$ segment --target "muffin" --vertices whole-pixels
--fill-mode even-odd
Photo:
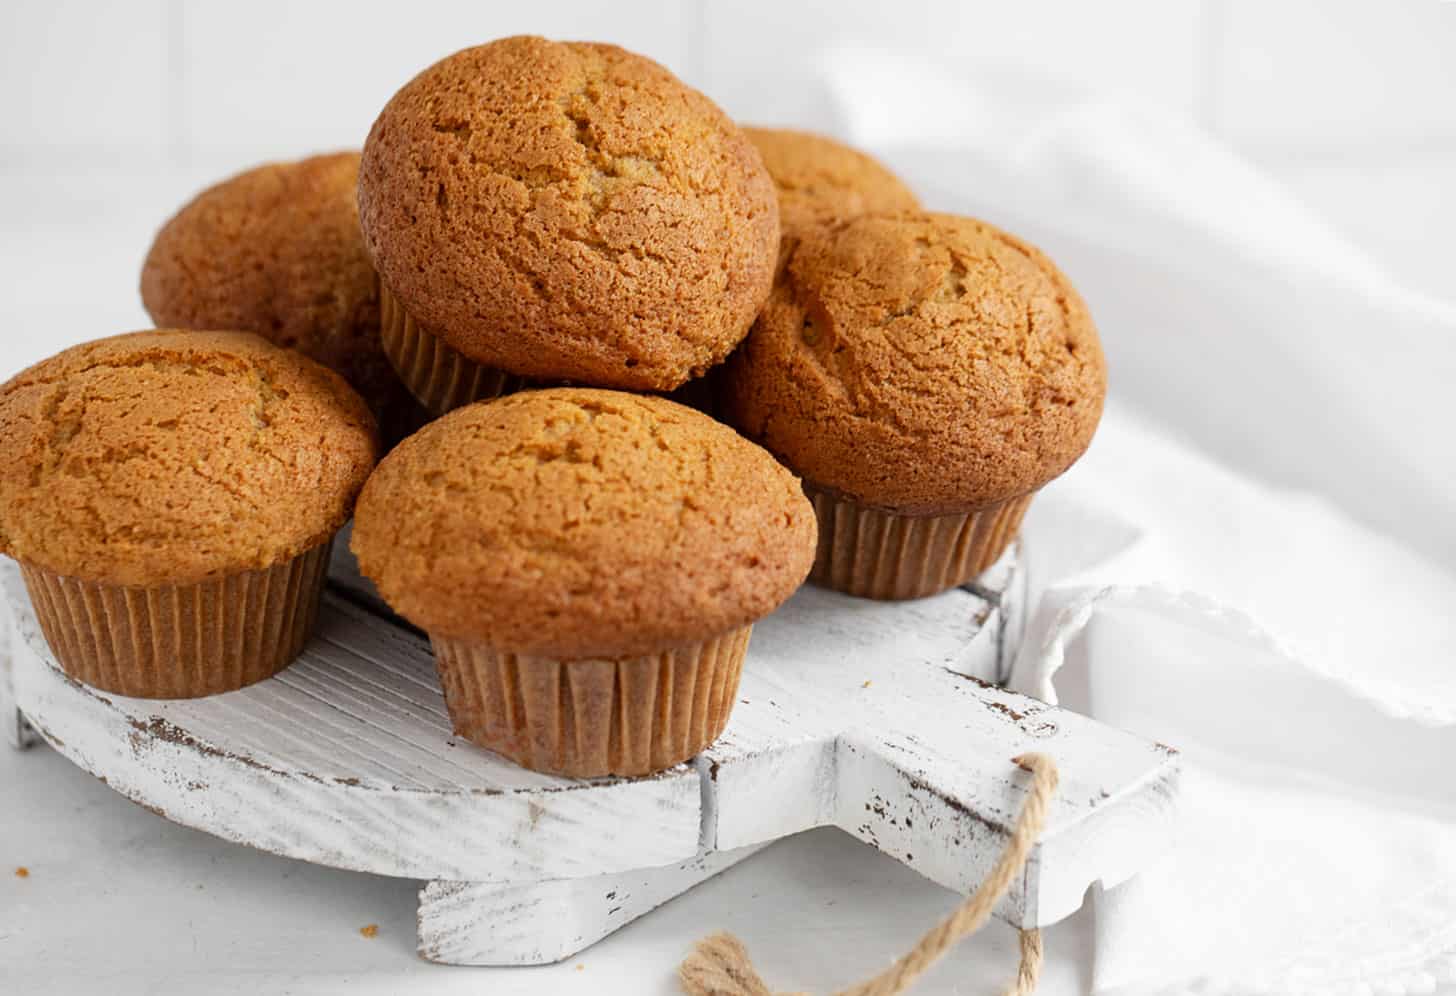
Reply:
[[[532,769],[570,776],[638,775],[670,767],[701,751],[720,734],[732,706],[752,623],[781,604],[803,580],[815,555],[814,515],[795,477],[764,451],[703,414],[662,398],[583,388],[533,390],[457,409],[405,441],[382,462],[361,495],[351,543],[362,569],[392,608],[427,631],[432,641],[449,711],[458,734]]]
[[[718,363],[742,340],[770,288],[778,243],[778,209],[771,181],[753,144],[713,103],[654,62],[613,46],[516,36],[461,51],[427,69],[403,87],[383,109],[365,142],[358,201],[366,244],[381,277],[386,351],[415,395],[436,413],[514,389],[525,380],[668,392]]]
[[[362,395],[377,417],[385,438],[392,441],[417,428],[424,418],[384,354],[380,340],[378,283],[360,233],[356,196],[359,153],[345,152],[256,167],[205,190],[179,211],[158,233],[142,269],[141,290],[144,305],[157,326],[184,329],[223,329],[255,332],[279,346],[295,349],[338,372]]]
[[[1087,447],[1100,417],[1107,376],[1098,336],[1081,297],[1054,264],[1036,248],[982,221],[940,214],[868,215],[805,232],[746,343],[724,370],[724,417],[802,476],[819,518],[819,547],[811,579],[850,594],[886,599],[918,598],[966,582],[994,563],[1017,532],[1023,513],[1037,489],[1066,470]]]
[[[743,129],[760,153],[777,190],[781,230],[781,261],[802,230],[867,213],[887,213],[919,209],[918,199],[900,179],[870,155],[824,136],[796,130],[747,127]]]
[[[73,347],[24,371],[0,388],[0,551],[18,560],[46,641],[68,676],[109,692],[152,698],[194,697],[232,690],[268,677],[285,667],[301,650],[312,628],[332,536],[346,519],[376,457],[375,430],[367,407],[340,377],[322,366],[246,332],[149,331],[117,336]]]

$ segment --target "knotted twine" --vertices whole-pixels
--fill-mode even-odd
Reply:
[[[1054,761],[1047,755],[1030,753],[1014,758],[1016,764],[1034,776],[1010,839],[990,874],[966,901],[930,931],[909,951],[879,975],[842,991],[835,996],[895,996],[904,992],[959,941],[979,930],[1018,876],[1045,823],[1047,806],[1057,786],[1058,774]],[[687,996],[803,996],[807,994],[773,993],[758,975],[742,942],[729,933],[721,932],[700,940],[679,968],[679,979]],[[1039,929],[1020,931],[1020,963],[1016,980],[1006,990],[1007,996],[1029,996],[1037,986],[1043,955]]]

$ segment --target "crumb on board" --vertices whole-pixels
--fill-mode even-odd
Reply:
[[[870,679],[866,679],[861,686],[863,688],[869,688],[873,682]]]
[[[28,867],[24,866],[15,867],[14,873],[17,878],[28,878],[30,874]]]
[[[576,963],[575,970],[579,972],[584,971],[584,963]]]
[[[358,929],[360,935],[366,938],[375,938],[378,934],[379,928],[377,924],[369,924]]]

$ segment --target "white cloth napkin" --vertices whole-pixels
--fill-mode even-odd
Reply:
[[[1171,853],[1134,880],[1097,898],[1094,991],[1305,994],[1423,993],[1456,976],[1456,514],[1456,417],[1449,412],[1456,373],[1456,306],[1408,293],[1269,182],[1184,120],[1125,99],[1070,94],[1038,81],[981,79],[861,45],[838,45],[822,62],[826,90],[845,137],[876,149],[922,191],[929,206],[978,214],[1032,238],[1062,263],[1087,298],[1108,349],[1113,401],[1088,457],[1035,501],[1025,529],[1039,601],[1014,677],[1017,687],[1183,749],[1186,761],[1177,838]]]
[[[1305,993],[1420,993],[1456,976],[1456,681],[1456,634],[1448,607],[1456,604],[1456,580],[1351,522],[1325,502],[1264,489],[1161,437],[1114,407],[1085,462],[1036,501],[1027,528],[1032,577],[1050,578],[1013,680],[1017,688],[1179,747],[1186,756],[1173,852],[1129,883],[1098,897],[1093,983],[1096,992]]]

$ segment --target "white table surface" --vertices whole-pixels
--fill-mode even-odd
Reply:
[[[0,994],[60,994],[333,993],[608,994],[675,994],[674,970],[694,939],[719,928],[744,936],[771,986],[824,993],[879,970],[952,907],[957,897],[834,829],[811,832],[778,844],[560,966],[526,970],[443,967],[422,962],[413,952],[416,883],[332,870],[267,855],[174,825],[130,803],[44,746],[18,753],[0,745]],[[0,187],[0,379],[72,343],[150,325],[136,292],[140,265],[155,228],[200,186],[232,168],[208,163],[183,171],[123,169],[11,173]],[[1017,944],[1013,930],[997,921],[962,947],[915,990],[927,994],[996,994],[1014,971]],[[1088,915],[1049,931],[1045,996],[1084,992],[1090,968]],[[362,938],[358,928],[373,923],[380,929],[374,939]]]

